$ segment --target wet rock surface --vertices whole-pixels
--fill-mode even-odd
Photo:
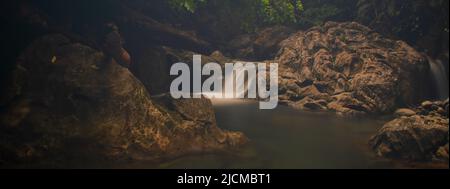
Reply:
[[[426,57],[421,54],[404,42],[392,40],[386,38],[364,26],[353,22],[342,23],[328,22],[321,26],[312,28],[304,32],[294,34],[280,44],[281,48],[274,61],[280,64],[280,98],[283,103],[299,109],[315,110],[317,109],[334,111],[341,115],[350,115],[383,114],[392,112],[398,107],[405,104],[415,104],[426,95],[423,91],[427,91],[427,76],[429,68]]]
[[[416,108],[407,110],[403,109],[398,110],[396,114],[397,118],[385,124],[383,128],[370,140],[370,144],[377,154],[377,155],[392,158],[405,159],[417,161],[439,161],[448,162],[449,123],[448,108],[446,111],[444,107],[448,107],[448,99],[445,101],[435,101],[437,102],[426,101]]]
[[[34,41],[20,56],[14,72],[14,82],[10,84],[13,92],[10,108],[1,113],[0,162],[31,162],[35,160],[78,156],[97,157],[115,160],[133,159],[142,160],[155,160],[174,157],[190,153],[212,151],[226,151],[243,144],[246,140],[242,133],[225,131],[217,127],[211,103],[208,99],[177,100],[159,97],[152,98],[142,83],[128,70],[105,56],[102,52],[80,43],[71,40],[63,35],[56,34],[45,36]]]

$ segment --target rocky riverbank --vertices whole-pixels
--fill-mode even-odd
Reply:
[[[404,159],[416,161],[435,161],[446,162],[448,165],[449,157],[449,102],[448,99],[445,101],[438,101],[434,102],[426,101],[419,106],[412,109],[398,109],[395,114],[397,118],[385,124],[383,128],[370,140],[370,144],[376,153],[380,156],[399,159]]]
[[[369,143],[379,156],[420,161],[448,161],[448,100],[443,102],[423,102],[420,106],[409,109],[397,109],[404,107],[409,107],[433,96],[433,87],[430,72],[429,57],[402,41],[382,35],[363,25],[353,22],[327,22],[308,29],[300,30],[285,26],[258,28],[257,32],[243,34],[239,31],[232,40],[216,41],[208,35],[198,36],[195,29],[181,26],[148,13],[153,4],[140,2],[114,1],[80,4],[74,1],[75,11],[65,11],[72,8],[70,3],[57,3],[50,7],[28,2],[10,3],[14,5],[10,10],[2,12],[8,30],[1,35],[8,39],[2,53],[5,63],[2,67],[2,88],[4,92],[0,96],[0,164],[35,162],[45,159],[60,160],[83,157],[117,160],[157,160],[200,152],[229,151],[243,145],[247,140],[243,133],[221,130],[217,124],[211,102],[207,99],[194,99],[174,100],[167,95],[172,78],[168,75],[170,66],[177,62],[191,63],[193,54],[203,54],[203,63],[211,62],[226,63],[236,60],[259,61],[279,63],[279,85],[280,103],[301,110],[334,112],[338,115],[352,117],[390,115],[395,111],[397,118],[387,123]]]
[[[272,60],[263,61],[280,63],[280,102],[296,109],[311,111],[331,111],[341,116],[360,117],[387,115],[393,112],[401,117],[388,123],[370,143],[376,153],[381,156],[419,161],[423,161],[439,159],[445,161],[448,147],[448,116],[448,102],[426,102],[416,109],[395,109],[411,104],[415,104],[430,95],[427,91],[431,91],[428,58],[404,42],[388,39],[362,25],[355,23],[341,23],[329,22],[321,26],[292,34],[285,40],[277,39],[278,43],[270,43],[264,41],[270,41],[271,31],[283,31],[283,36],[291,31],[287,28],[264,29],[263,35],[251,36],[240,36],[239,38],[257,39],[258,43],[268,45],[258,45],[252,40],[239,40],[240,46],[234,40],[231,45],[237,45],[238,56],[248,56],[253,57],[257,51],[267,52],[278,55]],[[190,63],[194,52],[174,49],[163,47],[152,57],[164,57],[168,59]],[[217,51],[208,56],[204,55],[204,63],[211,62],[226,63],[234,60]],[[411,129],[417,132],[412,139],[402,136],[395,139],[389,137],[394,130],[401,130],[408,133]],[[141,80],[151,82],[155,80],[143,74]],[[400,144],[410,143],[414,140],[420,147]],[[144,67],[149,64],[143,61],[138,66]],[[436,131],[428,132],[431,127]],[[163,66],[165,61],[158,63]],[[273,49],[279,49],[277,54]],[[386,146],[392,146],[389,150]]]

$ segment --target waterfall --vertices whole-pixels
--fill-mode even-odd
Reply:
[[[225,75],[223,78],[223,82],[222,93],[208,92],[203,92],[202,94],[210,98],[215,95],[219,94],[224,96],[223,98],[225,98],[225,96],[233,96],[235,98],[238,96],[245,96],[248,92],[249,88],[248,90],[247,86],[252,85],[257,86],[258,82],[256,77],[246,77],[246,71],[244,67],[236,67],[233,72],[228,73],[224,73]],[[241,77],[244,81],[244,90],[240,91],[235,91],[236,89],[236,84],[237,86],[236,80]],[[256,65],[257,77],[260,72],[260,71],[258,67],[257,66],[258,62],[250,62],[238,61],[235,63],[239,63],[243,65],[244,65],[248,63]],[[225,89],[225,84],[228,83],[233,83],[233,88],[234,90],[229,91]]]
[[[245,96],[248,92],[249,88],[248,90],[247,86],[254,85],[256,88],[257,82],[257,78],[255,77],[248,77],[248,75],[246,79],[246,71],[244,67],[237,67],[233,72],[227,73],[226,74],[224,78],[224,84],[229,82],[234,84],[233,85],[235,90],[231,91],[226,91],[224,88],[224,95],[226,93],[230,95],[235,97],[235,98],[239,96]],[[240,78],[244,81],[244,87],[242,91],[235,91],[237,86],[237,79]],[[258,69],[257,67],[257,63],[253,62],[248,62],[239,61],[235,62],[244,65],[248,63],[252,64],[256,64],[255,68]],[[256,70],[256,74],[258,74],[260,70]]]
[[[442,61],[438,60],[433,60],[429,57],[428,60],[430,67],[430,71],[433,78],[434,83],[436,87],[438,96],[440,100],[444,100],[448,98],[449,96],[449,83],[448,79],[446,75],[446,71]]]

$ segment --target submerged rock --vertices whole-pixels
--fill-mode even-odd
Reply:
[[[62,155],[70,157],[74,156],[99,157],[111,159],[131,159],[154,160],[162,158],[171,158],[189,153],[232,149],[244,143],[246,139],[242,133],[223,131],[217,127],[211,103],[208,99],[186,100],[174,100],[170,99],[165,103],[152,99],[143,84],[131,74],[129,70],[106,58],[103,53],[85,45],[70,40],[64,36],[56,34],[43,37],[32,43],[19,59],[15,75],[14,87],[18,101],[24,101],[28,103],[14,103],[26,106],[19,109],[20,116],[16,116],[17,120],[2,120],[0,146],[1,161],[18,161],[57,157]],[[11,110],[18,109],[13,106]],[[2,116],[9,118],[14,118],[10,116]]]
[[[448,162],[449,123],[448,116],[431,111],[424,113],[423,108],[430,109],[435,105],[440,106],[445,106],[445,103],[441,102],[434,102],[426,101],[414,111],[409,109],[405,109],[400,117],[393,120],[385,124],[383,128],[370,140],[370,144],[376,153],[380,156],[418,161],[423,161],[438,160]],[[439,109],[439,107],[433,109]]]
[[[304,32],[294,34],[280,44],[281,48],[275,61],[280,64],[280,88],[285,89],[280,91],[281,99],[291,99],[287,104],[296,107],[297,102],[307,97],[317,100],[324,100],[328,102],[328,109],[343,115],[364,114],[379,114],[390,113],[403,104],[413,104],[425,96],[422,91],[427,90],[427,74],[429,69],[426,58],[404,42],[387,39],[364,26],[356,23],[340,23],[328,22],[321,26],[312,28]],[[286,85],[298,82],[302,84],[296,88],[286,87]],[[296,94],[300,97],[293,99],[282,96]],[[318,90],[310,90],[312,85]]]

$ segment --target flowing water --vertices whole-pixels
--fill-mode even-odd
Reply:
[[[432,77],[437,89],[437,93],[440,100],[444,100],[448,98],[449,96],[449,82],[446,73],[445,68],[441,60],[433,60],[429,57],[428,61],[430,65],[430,69]]]

